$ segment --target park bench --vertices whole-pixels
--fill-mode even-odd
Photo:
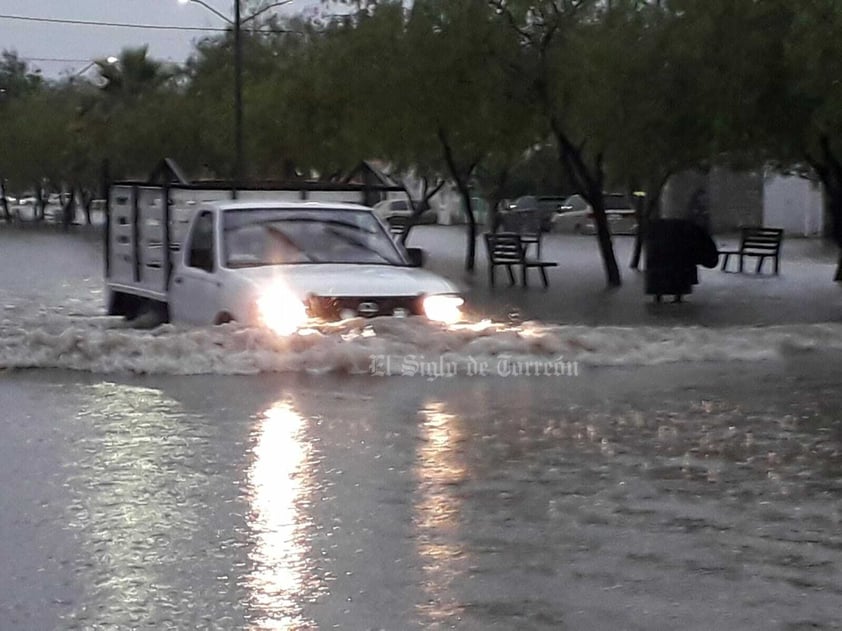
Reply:
[[[726,272],[729,260],[732,255],[737,256],[739,260],[738,271],[743,272],[745,257],[751,257],[757,258],[755,273],[760,274],[763,263],[768,257],[773,260],[775,276],[779,273],[779,267],[780,251],[783,238],[783,229],[759,227],[742,227],[740,237],[740,243],[738,249],[724,249],[717,252],[723,257],[721,270]]]
[[[502,232],[515,233],[520,235],[521,241],[528,252],[530,246],[535,246],[536,259],[541,259],[541,239],[542,235],[541,222],[541,216],[537,210],[519,210],[501,213],[500,220],[500,227]]]
[[[531,268],[536,268],[540,271],[544,287],[548,287],[548,280],[546,268],[557,266],[557,263],[528,257],[525,244],[521,234],[509,232],[484,234],[489,262],[489,276],[490,284],[493,288],[495,284],[495,270],[497,266],[504,266],[509,274],[510,286],[515,284],[513,267],[520,267],[523,287],[528,285],[527,271]]]
[[[386,220],[392,237],[397,241],[402,239],[405,241],[405,235],[407,235],[414,224],[411,217],[402,215],[390,215]]]

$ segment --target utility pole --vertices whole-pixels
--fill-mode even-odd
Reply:
[[[233,198],[237,199],[237,190],[243,180],[244,166],[243,112],[242,87],[243,80],[242,73],[242,39],[241,0],[235,0],[234,7],[234,70],[235,76],[234,87],[235,93],[234,97],[235,133],[235,157],[234,178],[232,194]]]

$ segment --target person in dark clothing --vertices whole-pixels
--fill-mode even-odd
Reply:
[[[686,218],[696,224],[709,234],[710,232],[710,212],[707,191],[703,188],[697,188],[694,192],[689,201],[688,205]]]
[[[691,293],[693,285],[698,283],[697,264],[711,268],[716,266],[718,261],[718,253],[716,245],[706,231],[695,223],[684,219],[659,219],[651,222],[648,229],[646,252],[645,292],[649,295],[654,295],[657,302],[661,301],[664,294],[674,295],[674,302],[681,302],[683,295]]]

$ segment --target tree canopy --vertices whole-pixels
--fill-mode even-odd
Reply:
[[[810,171],[824,183],[834,235],[842,246],[842,47],[836,34],[842,29],[842,6],[834,0],[611,0],[345,0],[337,13],[283,18],[265,10],[271,2],[245,2],[250,21],[242,33],[246,176],[256,179],[341,178],[364,159],[378,159],[397,171],[410,171],[433,181],[450,180],[462,198],[469,229],[467,267],[472,267],[477,224],[471,200],[478,195],[491,201],[528,192],[581,193],[594,207],[608,284],[619,284],[620,276],[601,202],[605,189],[645,190],[653,214],[666,179],[682,170],[719,164]],[[194,177],[228,178],[234,170],[234,36],[230,30],[198,41],[190,59],[179,67],[151,58],[145,48],[123,50],[116,63],[98,61],[96,76],[46,80],[12,50],[0,57],[0,122],[3,126],[0,177],[14,193],[35,187],[93,189],[105,161],[114,177],[141,177],[162,157],[173,157]]]

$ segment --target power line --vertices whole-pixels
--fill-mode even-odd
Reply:
[[[73,58],[65,58],[43,57],[21,57],[19,58],[29,62],[40,62],[47,63],[45,62],[64,63],[86,63],[92,60],[89,59]]]
[[[138,24],[99,21],[49,18],[0,14],[0,19],[44,23],[71,25],[77,25],[118,28],[125,28],[149,30],[184,31],[197,31],[206,32],[210,31],[219,32],[226,32],[228,29],[216,27],[199,27],[164,25]]]
[[[0,14],[0,19],[19,21],[80,26],[87,26],[149,30],[205,32],[228,32],[230,28],[163,25],[139,24],[87,20],[77,20]],[[259,28],[251,29],[243,28],[242,31],[246,32],[272,34],[298,33],[300,32],[287,29],[265,28]]]

